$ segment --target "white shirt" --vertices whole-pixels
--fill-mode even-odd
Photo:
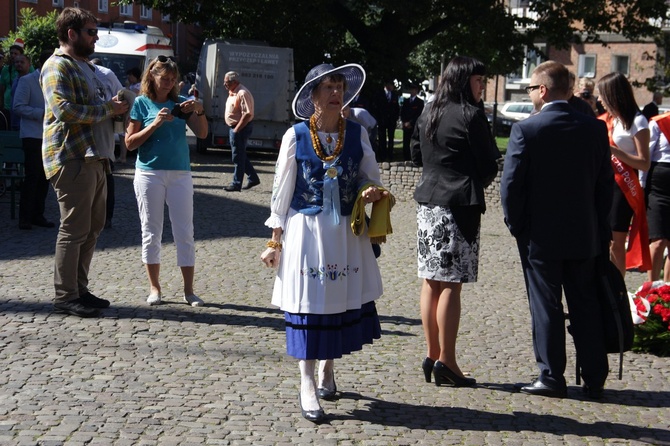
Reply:
[[[369,132],[377,125],[377,121],[375,119],[366,109],[358,107],[351,107],[350,112],[349,119],[353,120],[361,125]]]
[[[636,156],[638,155],[634,140],[634,137],[639,131],[650,128],[647,119],[639,112],[635,117],[634,121],[630,129],[625,130],[622,123],[616,118],[614,119],[613,126],[612,138],[619,149],[620,149],[630,155]]]
[[[670,163],[670,143],[656,122],[652,120],[649,122],[650,136],[650,160],[653,162],[659,162]],[[639,175],[641,184],[644,186],[647,173],[641,170]]]

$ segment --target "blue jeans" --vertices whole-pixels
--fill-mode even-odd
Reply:
[[[246,173],[249,180],[254,182],[259,181],[258,175],[247,157],[246,149],[247,141],[252,132],[253,128],[252,124],[248,123],[241,131],[235,133],[232,128],[229,131],[229,137],[232,155],[232,160],[234,167],[233,179],[232,184],[236,186],[241,186],[243,181],[244,175]]]

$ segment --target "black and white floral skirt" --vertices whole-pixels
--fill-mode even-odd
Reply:
[[[417,210],[417,223],[418,277],[437,281],[463,283],[476,282],[478,273],[478,263],[481,213],[478,206],[468,206],[451,208],[442,206],[419,204]]]

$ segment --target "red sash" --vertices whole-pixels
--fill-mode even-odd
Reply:
[[[670,140],[670,119],[665,119],[670,117],[670,112],[668,112],[663,114],[652,117],[651,120],[655,121],[659,127],[659,128],[669,142]]]
[[[612,154],[611,159],[616,183],[622,191],[634,214],[631,224],[626,255],[626,269],[637,269],[642,272],[651,269],[651,260],[649,246],[648,225],[646,215],[646,205],[643,191],[640,184],[636,170],[621,161]],[[613,124],[613,118],[606,113],[598,117],[607,123],[610,145],[617,147],[612,138]]]

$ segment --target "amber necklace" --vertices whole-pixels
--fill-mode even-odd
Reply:
[[[310,132],[314,149],[317,155],[322,161],[328,162],[337,158],[342,151],[344,139],[344,130],[345,126],[343,117],[339,117],[338,128],[338,140],[332,155],[328,156],[324,153],[322,145],[317,133],[316,124],[316,116],[312,115],[310,119]]]

